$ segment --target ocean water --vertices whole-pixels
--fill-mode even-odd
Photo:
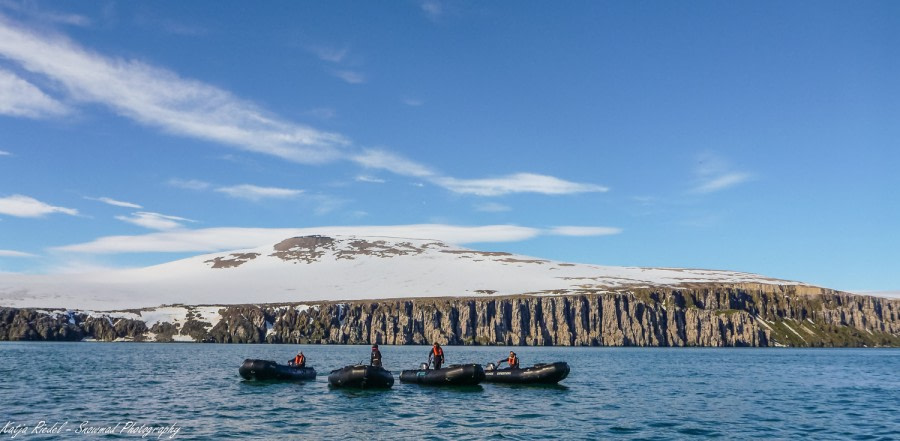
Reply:
[[[329,389],[326,376],[332,369],[368,359],[368,346],[250,345],[119,343],[21,343],[0,343],[0,440],[7,439],[424,439],[686,439],[709,438],[738,439],[900,439],[900,349],[760,349],[514,348],[525,367],[537,362],[568,361],[573,371],[559,386],[514,386],[489,384],[460,388],[442,388],[396,383],[392,390],[370,391]],[[320,375],[316,381],[304,383],[243,381],[236,370],[246,357],[287,361],[301,348]],[[396,375],[426,360],[429,347],[382,347],[385,366]],[[510,347],[444,347],[448,363],[486,363],[504,358]]]

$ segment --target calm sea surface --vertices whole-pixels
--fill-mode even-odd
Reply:
[[[464,388],[434,388],[399,383],[387,391],[331,390],[326,381],[330,370],[368,358],[368,346],[330,346],[95,343],[0,343],[0,439],[143,439],[205,439],[247,438],[260,439],[605,439],[668,439],[718,437],[726,439],[900,439],[900,350],[880,349],[801,350],[779,349],[514,348],[524,365],[565,359],[573,373],[557,387],[519,387],[488,384]],[[266,383],[242,381],[236,370],[246,357],[287,361],[301,348],[320,375],[316,381],[305,383]],[[396,374],[425,361],[429,347],[382,347],[385,366]],[[508,353],[509,347],[445,347],[448,363],[497,361]],[[34,433],[40,420],[44,430],[62,433]],[[113,429],[114,435],[83,434]]]

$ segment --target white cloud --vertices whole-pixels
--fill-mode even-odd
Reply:
[[[381,169],[403,176],[418,177],[429,177],[435,174],[431,169],[426,166],[393,153],[382,150],[372,149],[368,149],[349,159],[366,168]]]
[[[424,105],[424,101],[419,99],[409,98],[403,98],[403,103],[409,106],[414,107],[418,107]]]
[[[212,190],[235,198],[257,201],[264,199],[283,199],[296,197],[304,193],[304,190],[296,189],[273,187],[266,187],[249,184],[240,184],[242,185],[224,186],[216,188]],[[168,184],[175,187],[198,191],[203,191],[211,189],[213,185],[207,182],[198,180],[186,180],[173,178],[168,181]]]
[[[717,176],[708,178],[698,186],[694,188],[693,192],[700,193],[710,193],[728,188],[744,182],[750,179],[752,175],[748,173],[738,172],[733,172]]]
[[[276,118],[249,102],[239,99],[228,92],[201,82],[180,77],[175,73],[134,60],[114,59],[90,52],[62,37],[29,31],[13,25],[0,15],[0,55],[31,73],[45,76],[63,88],[74,101],[103,104],[121,115],[174,134],[218,142],[243,150],[271,155],[299,163],[321,163],[339,159],[342,148],[350,142],[339,134],[329,133]]]
[[[204,181],[193,179],[185,180],[183,179],[173,178],[166,182],[171,186],[191,190],[200,191],[208,189],[213,185],[209,183]]]
[[[168,231],[132,236],[111,236],[99,238],[93,241],[53,248],[58,251],[94,254],[111,254],[157,252],[210,252],[252,248],[271,245],[290,237],[310,235],[349,235],[428,239],[441,240],[452,244],[513,242],[531,239],[544,234],[590,236],[617,234],[622,230],[606,227],[557,227],[546,230],[513,225],[461,226],[441,224],[415,224],[387,226],[329,226],[305,228],[248,228],[230,227]]]
[[[337,70],[333,72],[336,77],[350,84],[360,84],[366,82],[366,78],[364,74],[358,72],[347,70]]]
[[[232,197],[256,201],[268,198],[290,198],[295,197],[303,193],[303,190],[272,187],[263,187],[250,184],[243,184],[234,186],[224,187],[217,188],[215,191],[220,192]]]
[[[421,8],[428,18],[432,20],[436,20],[443,15],[443,7],[441,2],[437,0],[426,0],[421,3]]]
[[[136,212],[128,216],[115,216],[116,219],[139,226],[150,229],[159,230],[171,230],[183,227],[183,222],[195,222],[193,220],[181,217],[167,215],[151,212]]]
[[[139,209],[143,208],[142,206],[133,203],[121,201],[106,197],[101,197],[97,198],[91,197],[85,197],[85,199],[97,201],[105,203],[111,205],[121,207]]]
[[[18,258],[20,257],[24,258],[31,257],[36,257],[36,255],[29,253],[12,250],[6,250],[0,249],[0,257],[14,257]]]
[[[752,178],[752,174],[745,172],[735,171],[726,160],[711,152],[705,152],[698,155],[697,162],[694,171],[697,183],[697,185],[690,191],[694,193],[710,193],[726,189],[747,181]]]
[[[277,229],[255,228],[215,228],[162,232],[133,236],[111,236],[99,238],[93,241],[54,248],[59,251],[98,254],[138,253],[149,252],[208,252],[252,248],[274,244],[289,237],[318,234],[323,235],[353,235],[435,239],[457,244],[519,241],[529,239],[542,234],[540,229],[510,225],[496,225],[472,227],[435,224],[419,224],[415,225],[381,226],[337,226],[306,228],[283,228]]]
[[[477,204],[475,207],[475,211],[486,212],[503,212],[510,211],[512,207],[498,203],[490,202],[488,203]]]
[[[283,120],[247,101],[237,98],[227,91],[195,80],[182,78],[175,73],[134,60],[110,58],[87,50],[59,35],[27,30],[13,24],[0,14],[0,56],[35,75],[43,76],[67,94],[67,102],[101,104],[123,116],[169,133],[216,142],[241,150],[270,155],[298,163],[318,164],[345,159],[367,168],[380,169],[404,176],[420,178],[457,193],[492,196],[514,193],[562,194],[606,191],[606,187],[571,182],[550,176],[522,173],[489,179],[463,179],[441,176],[427,166],[384,150],[354,148],[346,137]],[[178,187],[204,191],[211,186],[203,181],[172,179],[169,184]],[[362,74],[345,70],[334,73],[347,81],[355,84],[366,80]],[[432,13],[441,13],[440,2],[425,2],[423,9]],[[331,54],[333,59],[341,58],[339,51]],[[238,192],[227,187],[223,192]]]
[[[11,156],[11,153],[6,151],[0,150],[0,156]]]
[[[67,109],[63,104],[47,95],[35,86],[23,79],[8,71],[0,69],[0,114],[19,117],[40,118],[63,115],[67,113]]]
[[[622,233],[622,228],[608,227],[584,226],[558,226],[550,229],[548,233],[553,235],[568,236],[576,236],[580,237],[585,236],[593,236],[614,235]]]
[[[375,177],[364,175],[360,175],[355,178],[356,182],[377,183],[384,183],[387,182],[383,179]]]
[[[549,195],[556,195],[593,192],[606,192],[609,188],[593,184],[571,182],[551,176],[529,173],[518,173],[495,178],[477,179],[461,179],[440,175],[429,167],[394,153],[377,149],[367,149],[362,153],[349,159],[366,168],[385,170],[403,176],[422,178],[434,184],[456,193],[484,196],[497,196],[515,193],[537,193]]]
[[[33,218],[42,217],[49,214],[60,213],[76,216],[79,212],[75,209],[53,206],[27,196],[17,194],[0,198],[0,214],[4,214],[19,217]]]
[[[592,184],[570,182],[551,176],[528,173],[518,173],[497,178],[475,179],[460,179],[448,177],[435,178],[433,182],[453,192],[483,196],[496,196],[514,193],[536,193],[554,195],[594,192],[607,192],[608,188]]]

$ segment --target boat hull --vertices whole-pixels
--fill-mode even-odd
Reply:
[[[393,386],[394,382],[394,378],[392,373],[380,367],[365,365],[353,365],[332,371],[328,377],[329,384],[334,387],[371,388],[389,388]]]
[[[568,376],[570,369],[566,362],[557,362],[545,364],[537,364],[532,367],[519,369],[520,368],[492,369],[485,370],[485,382],[519,384],[555,384],[564,379]]]
[[[464,365],[452,365],[446,368],[438,369],[429,369],[407,370],[402,371],[400,377],[400,381],[404,383],[412,383],[428,385],[476,385],[485,379],[485,372],[482,366],[477,364],[466,364]]]
[[[310,367],[298,368],[285,365],[281,365],[273,361],[253,359],[246,359],[239,369],[239,373],[245,380],[276,380],[297,381],[314,380],[317,374],[314,368]]]

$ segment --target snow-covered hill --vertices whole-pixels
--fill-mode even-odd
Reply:
[[[713,270],[600,266],[559,262],[501,252],[486,252],[456,247],[434,240],[376,237],[336,236],[307,236],[286,239],[278,244],[252,249],[203,255],[145,268],[78,275],[0,275],[0,306],[107,310],[150,307],[166,304],[213,305],[452,296],[549,295],[626,289],[630,287],[671,286],[700,283],[751,283],[803,285],[798,282],[774,279],[755,274]]]

